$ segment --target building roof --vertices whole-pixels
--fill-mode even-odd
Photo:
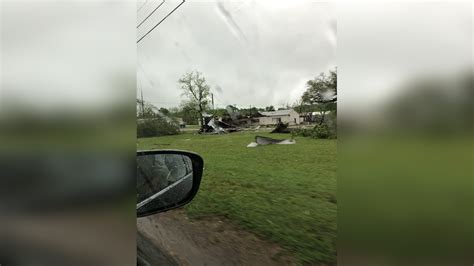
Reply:
[[[291,112],[295,110],[292,109],[287,109],[289,110],[281,110],[266,112],[258,112],[264,116],[286,116],[290,115]]]

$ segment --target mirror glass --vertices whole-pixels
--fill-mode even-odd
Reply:
[[[175,206],[182,202],[187,198],[191,191],[193,186],[193,175],[192,160],[188,156],[180,154],[147,154],[137,156],[137,213],[138,215],[168,208]]]

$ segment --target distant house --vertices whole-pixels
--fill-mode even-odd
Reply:
[[[326,116],[332,113],[334,111],[329,110],[327,111],[317,111],[302,113],[300,115],[301,122],[306,122],[311,123],[320,121],[320,120],[324,113],[325,117]]]
[[[287,123],[290,125],[295,125],[300,124],[301,121],[299,113],[293,110],[294,109],[289,109],[287,110],[281,110],[266,112],[261,112],[259,113],[263,116],[259,118],[259,124],[262,125],[274,125],[280,123],[278,122]]]

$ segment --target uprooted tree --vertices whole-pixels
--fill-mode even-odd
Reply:
[[[137,119],[152,118],[156,117],[156,116],[158,109],[154,105],[143,100],[137,98],[136,101],[137,109],[136,107],[137,115]]]
[[[189,72],[183,75],[178,81],[183,91],[183,95],[187,96],[190,103],[193,103],[197,108],[201,129],[203,129],[204,123],[203,112],[208,108],[210,93],[210,87],[207,83],[205,79],[201,72],[196,71],[192,71],[194,72]]]
[[[147,102],[140,99],[136,99],[137,109],[137,138],[148,137],[152,137],[179,134],[179,130],[178,123],[171,118],[164,114],[163,114],[162,110],[158,108],[152,104]]]

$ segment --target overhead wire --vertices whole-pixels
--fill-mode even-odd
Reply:
[[[138,43],[142,40],[149,34],[167,18],[181,6],[185,1],[186,0],[184,0],[170,12],[152,28],[136,42]],[[164,4],[165,0],[163,0],[162,3],[151,12],[137,27],[137,28],[143,24],[154,12]],[[151,85],[153,85],[151,81],[148,77],[146,73],[140,63],[138,61],[139,69],[143,72],[144,76]],[[149,102],[152,103],[171,104],[179,104],[176,102]],[[144,6],[144,3],[140,8]],[[140,83],[140,88],[141,86],[141,81]]]
[[[163,0],[150,14],[137,25],[137,28],[139,28],[149,17],[153,15],[153,13],[159,9],[165,2],[165,0]]]
[[[137,41],[137,44],[142,40],[149,34],[158,26],[168,17],[182,5],[185,1],[186,0],[184,0],[170,12],[161,20],[153,27],[146,33]]]
[[[137,64],[139,69],[140,69],[143,74],[143,75],[148,82],[153,88],[154,84],[148,76],[148,75],[145,71],[139,60],[137,60]]]
[[[148,1],[149,0],[145,0],[143,4],[138,8],[137,13],[145,6]]]

